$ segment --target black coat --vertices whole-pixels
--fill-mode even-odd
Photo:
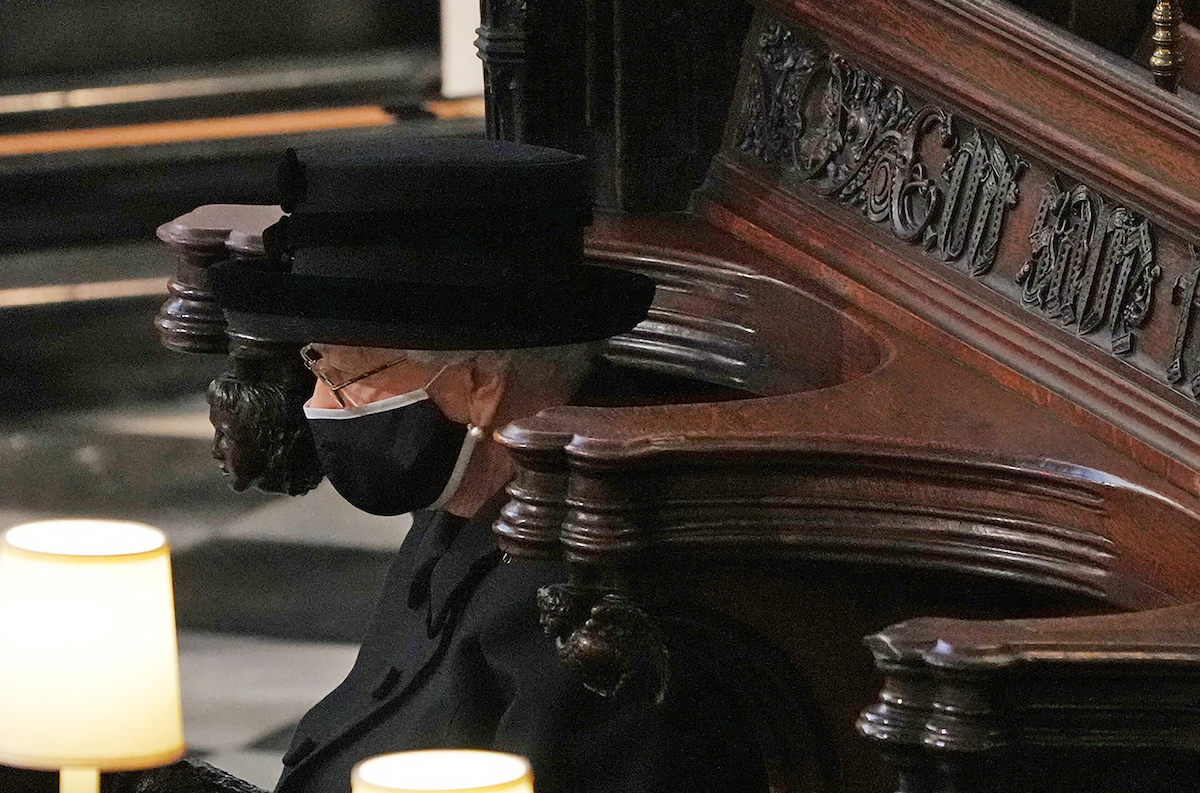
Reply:
[[[561,565],[503,562],[489,529],[505,498],[503,492],[469,522],[441,513],[419,513],[386,578],[379,604],[355,664],[345,681],[303,718],[287,754],[278,793],[341,793],[348,790],[351,767],[364,758],[394,751],[440,747],[488,748],[525,755],[532,760],[537,793],[749,791],[761,789],[761,763],[744,727],[733,720],[714,682],[689,679],[687,664],[673,670],[675,695],[660,707],[636,697],[602,698],[585,689],[557,659],[553,643],[538,627],[535,593],[544,584],[566,580]]]

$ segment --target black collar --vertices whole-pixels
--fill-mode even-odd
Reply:
[[[414,555],[413,574],[408,593],[408,606],[415,609],[426,603],[426,625],[430,639],[439,634],[453,611],[468,597],[474,583],[498,563],[500,556],[491,527],[508,497],[503,488],[468,520],[441,511],[415,513],[413,529],[424,532]]]

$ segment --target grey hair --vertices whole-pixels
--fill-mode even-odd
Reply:
[[[604,341],[586,343],[502,350],[450,351],[406,350],[401,352],[408,358],[417,363],[435,366],[451,366],[470,360],[480,361],[484,366],[506,366],[526,385],[535,387],[557,381],[565,385],[569,392],[574,393],[587,377],[604,347]]]

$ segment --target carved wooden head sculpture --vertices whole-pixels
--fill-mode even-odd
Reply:
[[[236,348],[230,356],[228,369],[210,384],[207,395],[214,432],[212,453],[230,479],[233,489],[240,492],[252,486],[266,492],[301,495],[315,488],[323,478],[312,437],[302,411],[302,404],[311,392],[312,379],[302,365],[293,345],[281,345],[282,349],[269,349],[263,357],[246,357]]]

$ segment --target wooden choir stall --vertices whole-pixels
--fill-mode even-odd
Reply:
[[[588,237],[591,259],[651,275],[660,285],[650,319],[608,345],[607,358],[643,376],[657,394],[647,405],[555,408],[499,431],[520,470],[495,534],[513,558],[563,557],[572,579],[541,594],[541,617],[562,658],[602,694],[669,697],[677,658],[707,657],[753,714],[773,791],[1190,791],[1200,784],[1200,202],[1200,106],[1195,95],[1157,87],[1151,71],[1001,0],[759,0],[754,8],[728,0],[483,1],[489,135],[587,152],[594,159],[599,217]],[[188,352],[224,350],[220,315],[206,292],[206,265],[226,254],[253,255],[255,228],[238,228],[236,218],[163,227],[182,264],[159,326],[168,345]],[[262,340],[236,339],[238,355],[274,355]],[[1156,33],[1180,36],[1167,19]]]

